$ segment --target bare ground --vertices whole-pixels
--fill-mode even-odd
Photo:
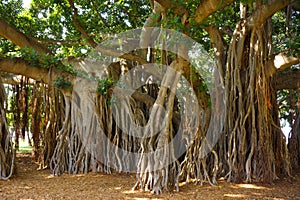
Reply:
[[[149,199],[203,199],[207,200],[224,199],[261,199],[284,200],[293,200],[300,199],[300,172],[296,173],[293,179],[285,179],[276,181],[274,184],[234,184],[219,180],[218,186],[214,187],[205,182],[203,186],[191,184],[181,184],[180,192],[165,192],[161,195],[153,195],[148,192],[136,191],[130,191],[135,182],[135,175],[117,174],[109,175],[97,173],[93,173],[82,175],[69,175],[65,174],[59,177],[51,176],[48,170],[36,170],[38,166],[32,161],[29,155],[18,155],[18,174],[7,181],[0,180],[0,200],[9,199],[9,200],[18,199],[105,199],[132,199],[136,200]]]

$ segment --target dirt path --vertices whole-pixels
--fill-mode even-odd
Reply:
[[[111,200],[118,199],[132,199],[136,200],[149,199],[203,199],[207,200],[214,199],[264,199],[283,200],[288,199],[293,200],[300,199],[300,173],[297,174],[294,181],[283,180],[279,181],[272,185],[254,184],[233,184],[220,181],[218,187],[213,187],[206,183],[203,186],[190,184],[180,186],[180,192],[165,193],[161,195],[152,195],[147,192],[136,191],[132,193],[131,188],[135,184],[135,179],[134,175],[117,174],[111,175],[92,173],[85,175],[64,175],[57,177],[49,175],[49,170],[36,171],[37,165],[33,163],[28,155],[19,155],[18,160],[18,175],[7,181],[0,180],[0,200],[6,199],[10,200],[15,199],[80,199],[107,199]]]

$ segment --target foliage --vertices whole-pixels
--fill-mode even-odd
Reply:
[[[98,92],[103,96],[105,97],[109,96],[109,89],[111,89],[111,87],[115,84],[115,80],[114,82],[113,78],[109,77],[108,78],[102,79],[101,78],[98,82],[97,91]]]
[[[297,107],[297,103],[299,94],[297,90],[292,90],[282,89],[284,90],[279,90],[277,93],[277,97],[279,113],[279,117],[282,122],[288,122],[288,124],[281,124],[282,127],[286,126],[290,126],[291,127],[294,123],[294,121],[296,118],[297,113],[299,113],[299,107]]]
[[[285,11],[281,11],[276,13],[272,16],[272,20],[273,28],[274,33],[272,38],[274,42],[274,52],[275,54],[283,51],[287,51],[289,56],[290,55],[297,56],[300,52],[300,33],[299,26],[295,25],[300,23],[300,12],[298,11],[291,11],[290,15],[290,19],[287,19],[287,13],[286,9]]]
[[[54,54],[58,54],[62,57],[73,56],[78,57],[86,55],[83,51],[90,50],[87,41],[78,30],[74,23],[74,11],[67,0],[33,0],[29,9],[22,8],[22,0],[5,0],[0,5],[0,17],[4,19],[26,34],[45,44],[51,49]],[[82,1],[75,1],[75,6],[79,11],[78,20],[90,37],[97,42],[100,42],[104,39],[116,33],[122,32],[131,29],[142,27],[143,23],[150,12],[149,5],[147,0],[137,1],[124,0],[116,1],[103,1],[100,3],[94,0],[91,1],[86,0]],[[10,51],[15,51],[15,49],[10,48]]]
[[[43,68],[48,69],[49,69],[52,67],[54,67],[68,73],[72,74],[76,74],[76,72],[72,67],[70,64],[64,64],[61,62],[61,58],[58,56],[54,56],[46,54],[40,55],[34,49],[30,47],[30,48],[25,47],[20,50],[20,55],[29,65]]]
[[[58,88],[63,90],[72,91],[72,86],[71,82],[67,80],[63,77],[59,77],[55,80],[54,81],[54,86]]]

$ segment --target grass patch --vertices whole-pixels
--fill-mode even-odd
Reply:
[[[28,143],[27,141],[20,139],[19,142],[19,151],[18,149],[17,153],[26,154],[30,154],[32,152],[32,148]]]

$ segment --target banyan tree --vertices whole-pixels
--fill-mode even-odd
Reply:
[[[18,146],[18,137],[25,137],[25,131],[31,131],[34,159],[40,163],[41,168],[49,168],[52,174],[59,175],[66,172],[72,174],[94,172],[116,173],[123,172],[135,173],[137,180],[132,189],[148,190],[158,194],[165,190],[179,189],[179,182],[183,181],[199,183],[207,182],[212,185],[217,184],[218,178],[223,177],[230,182],[253,181],[270,182],[282,176],[292,176],[300,161],[299,84],[299,7],[296,1],[286,0],[271,0],[243,1],[223,0],[179,1],[165,0],[133,1],[110,1],[34,0],[29,8],[22,8],[22,1],[2,1],[0,8],[0,48],[1,94],[0,173],[2,178],[10,177],[14,170],[15,150]],[[280,129],[282,119],[287,119],[292,128],[288,139]]]

